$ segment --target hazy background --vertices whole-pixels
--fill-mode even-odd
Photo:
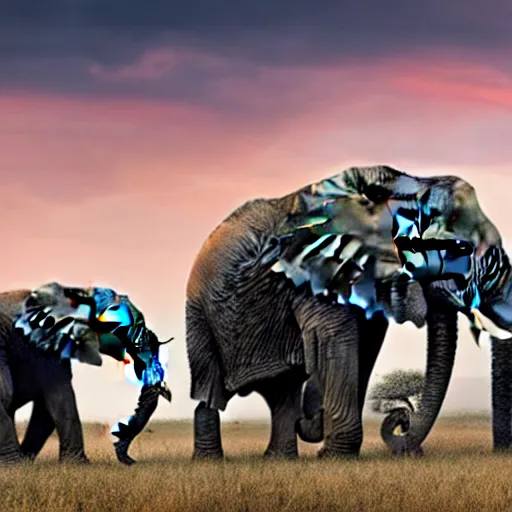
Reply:
[[[173,2],[122,0],[51,0],[4,0],[0,5],[0,187],[2,250],[0,290],[37,286],[51,280],[78,286],[109,286],[128,295],[145,314],[148,325],[164,338],[175,336],[170,349],[170,385],[175,396],[172,406],[161,401],[156,417],[191,417],[195,404],[188,399],[189,380],[184,341],[184,290],[192,260],[209,232],[238,205],[251,198],[279,196],[353,165],[388,164],[414,174],[458,174],[475,185],[483,208],[510,241],[512,125],[511,3],[507,0],[446,2],[439,0],[394,1],[392,11],[380,1],[354,2],[297,0],[293,3],[231,0]],[[132,412],[138,391],[123,380],[115,363],[106,360],[102,368],[75,365],[75,386],[82,418],[113,421]],[[463,321],[454,375],[444,409],[489,409],[489,346],[484,339],[480,350],[471,339]],[[423,368],[425,363],[425,333],[408,326],[392,326],[373,375],[399,368]],[[232,400],[223,418],[246,418],[268,414],[260,397]]]

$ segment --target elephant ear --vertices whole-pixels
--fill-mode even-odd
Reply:
[[[283,247],[283,251],[278,260],[272,267],[273,272],[282,273],[298,288],[307,285],[314,296],[322,296],[340,304],[350,303],[359,306],[368,311],[368,314],[382,308],[377,305],[376,291],[375,287],[377,254],[374,248],[370,246],[360,237],[349,234],[310,235],[307,242],[301,243],[297,240],[291,240],[291,245]],[[396,268],[400,267],[397,259]]]
[[[73,301],[66,296],[65,289],[56,283],[51,283],[40,288],[31,293],[22,304],[19,312],[13,320],[13,329],[30,344],[41,350],[52,353],[58,354],[61,359],[68,359],[75,358],[82,362],[97,366],[102,365],[102,359],[99,351],[100,345],[97,335],[88,324],[92,309],[87,304],[74,305]]]
[[[393,192],[391,185],[404,174],[389,168],[376,167],[363,169],[351,168],[337,176],[309,186],[299,191],[289,214],[277,234],[279,248],[276,259],[271,268],[275,273],[283,273],[298,288],[305,286],[316,296],[322,296],[333,302],[341,304],[351,303],[362,307],[370,315],[383,307],[376,298],[375,280],[393,276],[400,269],[400,263],[394,251],[391,238],[392,217],[387,203]],[[383,251],[388,255],[382,259]]]
[[[512,333],[508,330],[512,324],[512,291],[511,268],[509,260],[503,248],[492,245],[481,257],[474,256],[471,274],[467,280],[461,284],[453,279],[437,280],[428,285],[429,291],[435,295],[436,299],[455,307],[467,316],[471,324],[471,332],[478,345],[480,332],[487,332],[492,336],[498,339],[511,339]]]

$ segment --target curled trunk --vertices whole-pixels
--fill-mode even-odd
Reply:
[[[392,453],[396,454],[400,454],[404,453],[407,447],[406,444],[406,433],[409,429],[410,423],[410,418],[411,410],[404,407],[396,408],[389,412],[382,423],[380,431],[381,436],[385,443],[391,447]]]
[[[436,420],[444,400],[451,376],[455,357],[457,338],[457,310],[446,308],[442,310],[438,309],[434,306],[429,309],[427,316],[428,340],[426,373],[424,385],[421,395],[421,400],[416,414],[410,415],[408,428],[405,437],[406,451],[421,454],[421,444],[428,435]],[[404,440],[397,440],[394,436],[386,436],[385,442],[393,449],[397,445],[402,445]]]

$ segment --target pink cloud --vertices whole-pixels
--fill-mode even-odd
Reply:
[[[456,58],[426,55],[418,61],[395,59],[375,62],[371,67],[356,64],[326,67],[262,68],[252,77],[233,75],[212,84],[212,95],[244,108],[227,112],[211,107],[198,107],[167,101],[126,99],[110,100],[74,99],[49,96],[0,95],[1,133],[0,173],[7,183],[18,182],[40,194],[56,189],[55,200],[78,200],[99,195],[128,194],[135,190],[157,195],[164,189],[170,198],[189,192],[194,198],[206,190],[215,190],[215,196],[234,194],[238,197],[279,194],[324,176],[326,170],[351,164],[385,162],[407,168],[447,165],[489,166],[503,167],[512,157],[507,143],[512,123],[504,109],[510,102],[510,84],[506,75],[490,66]],[[156,56],[210,62],[207,54],[169,56],[164,52]]]
[[[190,407],[184,337],[184,292],[189,269],[204,239],[235,207],[254,197],[276,197],[340,171],[345,166],[383,162],[417,174],[459,174],[475,184],[483,208],[499,227],[505,239],[512,239],[512,230],[508,222],[509,168],[511,161],[510,79],[492,66],[454,58],[427,57],[413,62],[399,59],[376,62],[370,67],[355,64],[314,68],[263,68],[250,77],[232,74],[211,85],[213,97],[237,108],[225,109],[185,105],[177,101],[107,100],[13,94],[0,96],[0,202],[5,213],[0,219],[4,251],[0,273],[0,289],[36,286],[53,279],[75,285],[99,284],[126,292],[144,312],[148,322],[162,337],[177,336],[172,349],[171,387],[178,400],[170,409],[172,415],[181,407]],[[186,57],[161,54],[146,58],[132,68],[117,70],[116,80],[162,80]],[[413,346],[408,331],[401,346],[391,344],[385,365],[396,364],[396,350]],[[424,364],[424,334],[415,330],[417,363]],[[79,373],[85,382],[93,370],[82,368]],[[126,404],[129,413],[136,394]]]

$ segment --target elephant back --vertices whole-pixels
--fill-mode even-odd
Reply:
[[[1,350],[8,345],[12,346],[12,337],[14,334],[13,323],[15,316],[19,311],[24,300],[30,295],[31,291],[22,289],[24,290],[17,290],[0,293],[0,350]],[[15,342],[15,345],[20,349],[24,345],[17,336],[17,340],[21,343]]]
[[[281,199],[257,199],[247,202],[229,215],[209,236],[203,244],[192,266],[187,285],[187,298],[194,300],[205,296],[208,301],[212,292],[222,290],[232,292],[233,282],[242,270],[247,275],[251,275],[251,268],[256,272],[261,271],[261,264],[268,250],[272,249],[271,244],[273,238],[284,221],[293,201],[291,195]]]
[[[279,199],[261,199],[250,201],[234,212],[218,226],[204,243],[192,267],[187,288],[187,347],[192,378],[192,396],[197,399],[210,401],[214,395],[217,406],[221,408],[225,405],[223,390],[235,391],[264,378],[270,378],[286,370],[293,364],[302,364],[303,358],[300,334],[294,318],[291,303],[296,290],[272,271],[266,259],[277,248],[275,235],[291,206],[289,198]],[[219,381],[215,391],[211,390],[211,381]],[[269,311],[273,316],[273,322],[268,321]]]
[[[0,293],[0,328],[2,332],[6,329],[10,330],[15,316],[19,311],[23,302],[30,294],[32,290],[23,289],[19,290],[4,292]]]

